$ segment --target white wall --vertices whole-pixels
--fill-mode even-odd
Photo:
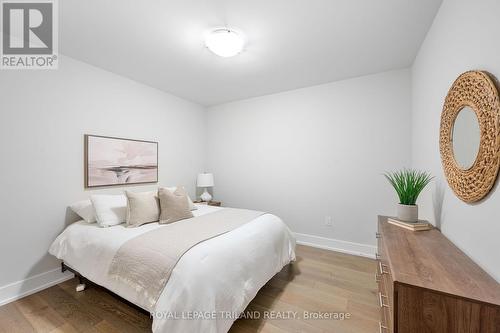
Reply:
[[[462,202],[453,194],[444,177],[439,152],[439,137],[440,115],[446,94],[453,82],[462,72],[475,69],[485,70],[500,78],[500,43],[498,43],[500,2],[496,0],[445,0],[438,13],[412,68],[412,98],[413,102],[412,121],[412,164],[416,167],[430,170],[437,178],[435,184],[424,193],[421,200],[422,215],[440,225],[444,234],[488,272],[500,282],[500,261],[498,257],[500,250],[500,193],[497,188],[485,201],[472,205]]]
[[[159,185],[184,184],[194,196],[196,174],[204,168],[205,109],[200,106],[135,82],[66,57],[61,57],[59,71],[1,71],[0,76],[0,187],[1,221],[0,242],[0,296],[2,296],[2,286],[58,267],[58,262],[47,253],[48,247],[72,217],[66,210],[68,204],[87,197],[92,191],[84,191],[83,150],[85,133],[159,141]],[[122,187],[104,190],[108,192],[123,192]],[[131,189],[144,190],[155,186],[138,186]]]
[[[223,201],[225,205],[257,209],[274,213],[281,217],[294,232],[364,244],[375,245],[376,214],[393,214],[397,198],[381,174],[387,170],[410,166],[410,70],[399,70],[240,101],[208,108],[208,136],[207,163],[208,169],[215,174],[215,198]],[[333,227],[325,227],[325,216],[333,216]]]

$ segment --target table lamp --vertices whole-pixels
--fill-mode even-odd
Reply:
[[[199,174],[197,178],[197,187],[205,188],[204,189],[204,191],[200,197],[202,201],[208,202],[213,198],[207,190],[208,187],[213,187],[214,185],[214,178],[212,173],[202,173],[204,174]]]

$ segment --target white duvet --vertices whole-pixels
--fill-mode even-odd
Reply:
[[[243,311],[262,286],[286,265],[295,259],[295,240],[286,225],[277,217],[271,214],[265,214],[235,230],[200,243],[188,251],[177,264],[154,309],[150,309],[144,304],[140,304],[136,292],[114,280],[108,278],[107,272],[112,258],[121,245],[128,240],[147,231],[162,227],[157,222],[136,228],[127,228],[122,225],[104,228],[81,221],[70,225],[51,245],[49,252],[90,280],[110,290],[131,302],[153,313],[153,333],[193,333],[197,332],[210,333],[228,332],[237,314]],[[206,214],[222,208],[197,204],[198,210],[192,212],[196,216]]]

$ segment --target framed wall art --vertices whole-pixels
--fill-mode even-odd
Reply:
[[[92,135],[85,135],[85,187],[90,188],[94,187],[154,183],[158,182],[158,143],[156,142]]]

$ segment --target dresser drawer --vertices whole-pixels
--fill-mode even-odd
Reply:
[[[393,333],[393,328],[392,319],[390,311],[386,308],[381,308],[380,312],[381,314],[381,318],[379,326],[379,333]]]
[[[387,254],[384,245],[384,240],[381,235],[378,239],[378,251],[376,255],[377,259],[377,281],[382,281],[384,286],[384,290],[378,289],[384,293],[382,294],[389,298],[391,306],[393,304],[394,290],[394,284],[393,273],[391,272]]]
[[[383,281],[384,289],[380,290],[383,294],[383,295],[387,297],[388,302],[392,308],[394,304],[394,281],[388,265],[383,264],[383,262],[380,262],[379,267],[378,269],[381,270],[380,279]]]
[[[378,283],[379,291],[377,295],[380,308],[380,314],[381,318],[380,323],[380,332],[384,333],[393,332],[393,327],[394,301],[393,297],[394,291],[394,283],[387,259],[387,255],[384,248],[384,240],[381,234],[377,234],[378,243],[377,264],[376,278]]]
[[[381,286],[379,298],[379,304],[382,310],[385,317],[385,323],[387,328],[387,332],[393,332],[393,327],[394,319],[393,321],[394,307],[394,303],[393,296],[390,291],[393,289],[393,283],[389,275],[386,274],[381,277],[381,280],[383,282]]]
[[[377,295],[380,308],[382,328],[382,333],[389,332],[393,332],[393,325],[394,303],[393,296],[391,292],[393,289],[393,282],[391,278],[390,274],[383,270],[385,268],[380,261],[378,261],[377,276],[379,289]],[[382,267],[382,275],[380,272]]]

